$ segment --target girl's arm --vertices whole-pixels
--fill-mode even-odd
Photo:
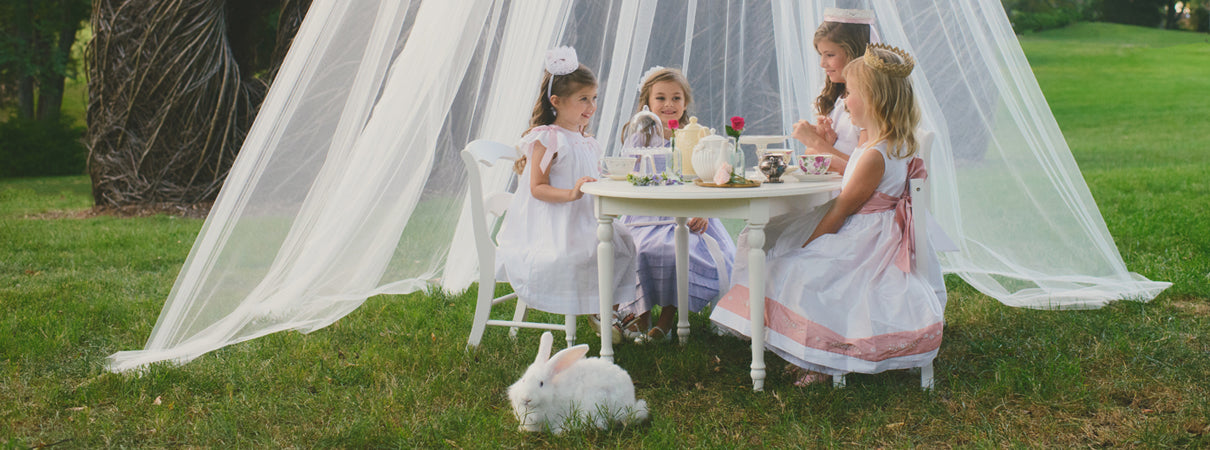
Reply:
[[[822,235],[837,232],[849,216],[858,212],[874,193],[881,179],[885,169],[885,163],[881,154],[876,151],[867,151],[850,169],[855,171],[835,201],[806,242],[803,247]]]
[[[847,165],[849,155],[845,154],[834,147],[835,139],[830,142],[817,132],[815,125],[805,120],[801,120],[793,126],[792,137],[799,141],[809,148],[813,151],[826,153],[833,156],[829,169],[843,174]]]
[[[544,171],[539,167],[547,148],[540,142],[534,142],[532,153],[528,159],[531,165],[530,189],[533,196],[540,200],[552,203],[560,203],[574,201],[582,198],[583,194],[581,187],[585,182],[596,181],[596,179],[588,176],[577,179],[574,189],[564,189],[556,188],[550,185],[549,171],[553,164]]]

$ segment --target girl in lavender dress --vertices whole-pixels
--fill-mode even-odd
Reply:
[[[629,336],[642,340],[669,340],[676,318],[675,224],[671,217],[625,216],[620,221],[627,225],[634,237],[638,252],[638,290],[636,299],[619,310],[627,316]],[[687,223],[689,230],[689,292],[690,310],[696,312],[713,303],[722,289],[728,288],[727,280],[734,262],[735,247],[730,235],[718,219],[690,218]],[[691,105],[692,94],[687,79],[679,70],[656,66],[646,72],[640,87],[639,110],[645,107],[657,115],[665,125],[671,120],[687,123],[687,108]],[[643,333],[650,322],[651,311],[656,305],[661,307],[657,322]],[[660,141],[646,145],[665,145],[674,130],[668,129]],[[657,156],[656,170],[664,170],[667,162]]]

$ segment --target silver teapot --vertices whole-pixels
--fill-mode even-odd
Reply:
[[[787,172],[788,163],[786,159],[787,154],[782,152],[774,152],[770,151],[764,153],[760,160],[758,167],[761,173],[765,175],[769,183],[781,183],[780,177]]]

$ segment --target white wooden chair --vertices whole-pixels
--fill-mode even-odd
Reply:
[[[474,236],[477,252],[480,276],[476,306],[468,346],[478,346],[487,326],[510,326],[510,336],[515,337],[519,328],[530,328],[565,331],[568,347],[574,345],[576,330],[576,315],[566,315],[564,324],[533,322],[526,321],[528,306],[513,293],[493,299],[496,284],[495,273],[495,258],[497,247],[494,237],[494,231],[507,210],[513,194],[506,191],[495,192],[485,195],[479,166],[493,167],[502,162],[511,168],[518,155],[514,147],[489,140],[471,141],[460,153],[468,175]],[[495,320],[489,318],[494,305],[517,299],[512,320]]]
[[[911,179],[908,186],[912,196],[912,209],[915,246],[916,255],[927,255],[933,252],[927,236],[928,223],[926,213],[930,208],[930,197],[929,182],[925,179]],[[918,368],[920,372],[921,388],[930,391],[934,386],[934,371],[931,359],[927,364]],[[927,164],[928,156],[934,137],[933,133],[929,132],[918,133],[920,145],[918,156]],[[929,265],[924,263],[925,258],[918,257],[913,259],[912,270],[926,278],[931,277]],[[845,375],[833,376],[833,386],[839,388],[846,386]]]

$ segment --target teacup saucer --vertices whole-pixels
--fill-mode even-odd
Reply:
[[[612,180],[621,181],[626,181],[627,179],[627,175],[614,175],[610,174],[612,175],[607,175],[608,178]]]
[[[842,178],[841,174],[830,172],[821,175],[807,174],[803,173],[800,171],[795,171],[792,175],[800,181],[829,181]]]

